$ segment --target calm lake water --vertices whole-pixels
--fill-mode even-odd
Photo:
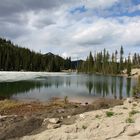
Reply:
[[[109,98],[115,98],[120,99],[125,98],[131,96],[132,91],[132,87],[136,84],[136,81],[133,79],[122,77],[116,77],[99,75],[91,74],[93,75],[83,74],[62,74],[64,75],[44,76],[39,76],[31,79],[20,81],[13,81],[7,82],[9,81],[0,82],[0,97],[4,97],[9,98],[21,100],[35,100],[44,101],[48,100],[53,97],[58,97],[63,98],[68,95],[69,100],[84,102],[88,102],[92,101],[96,98],[102,97]]]

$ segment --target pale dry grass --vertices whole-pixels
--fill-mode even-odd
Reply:
[[[8,100],[3,100],[1,101],[0,102],[0,111],[12,108],[17,107],[23,104],[16,101]]]

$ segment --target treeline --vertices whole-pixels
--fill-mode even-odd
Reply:
[[[98,53],[93,56],[91,51],[90,53],[86,60],[80,64],[79,63],[78,70],[79,72],[94,73],[110,74],[114,75],[121,74],[126,70],[128,75],[130,76],[131,75],[131,71],[132,67],[139,67],[140,65],[140,55],[135,53],[133,57],[131,59],[130,55],[130,53],[126,59],[124,56],[124,50],[122,46],[119,52],[117,50],[113,53],[111,54],[105,49],[102,51]]]
[[[27,71],[39,71],[58,72],[64,69],[70,69],[71,67],[71,58],[67,58],[65,59],[57,55],[55,55],[51,53],[44,54],[44,55],[40,53],[37,53],[26,48],[22,48],[17,45],[15,45],[10,41],[8,41],[5,39],[0,38],[0,70],[3,71],[22,71],[20,70]]]
[[[91,51],[89,55],[85,61],[81,60],[73,61],[72,62],[70,57],[65,59],[59,56],[60,55],[55,55],[51,53],[43,54],[32,51],[26,48],[22,48],[17,45],[14,45],[12,42],[5,39],[0,38],[0,71],[39,71],[58,72],[63,70],[74,69],[78,69],[78,72],[92,73],[111,74],[115,75],[123,73],[125,69],[127,70],[127,74],[131,76],[131,69],[132,67],[136,67],[136,68],[140,67],[140,55],[136,53],[132,56],[128,55],[127,59],[124,56],[124,50],[122,46],[119,52],[116,50],[114,53],[110,54],[105,48],[104,50],[93,55]]]

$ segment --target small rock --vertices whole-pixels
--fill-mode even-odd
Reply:
[[[84,114],[80,114],[79,117],[83,119],[85,118]]]
[[[58,109],[58,111],[57,109],[58,113],[64,113],[66,111],[63,109]]]
[[[72,117],[71,116],[67,116],[68,119]]]
[[[58,124],[48,124],[47,128],[50,129],[55,129],[60,127],[62,125]]]
[[[140,134],[140,131],[135,129],[132,129],[130,132],[129,131],[127,135],[130,136],[135,136],[139,134]]]
[[[55,124],[59,123],[60,119],[59,121],[59,118],[50,118],[48,121],[51,123]]]

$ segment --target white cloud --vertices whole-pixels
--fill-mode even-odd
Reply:
[[[91,8],[97,9],[95,8],[100,9],[105,9],[110,7],[116,3],[120,1],[118,0],[85,0],[84,2],[86,6],[86,7]]]
[[[72,56],[73,59],[80,58],[85,58],[86,55],[88,55],[89,51],[97,51],[106,48],[112,51],[119,49],[122,44],[127,51],[136,51],[132,48],[139,49],[140,41],[140,16],[135,16],[131,17],[123,15],[116,17],[110,14],[114,14],[115,10],[113,11],[107,10],[116,4],[122,2],[119,0],[76,0],[66,1],[60,0],[59,2],[56,0],[42,0],[38,6],[38,1],[28,0],[24,0],[20,3],[16,0],[14,0],[14,4],[9,5],[10,9],[7,13],[0,16],[0,30],[1,36],[7,37],[22,46],[28,47],[34,50],[39,51],[41,50],[43,53],[52,52],[60,55],[65,57],[68,56]],[[87,7],[87,12],[77,12],[73,14],[70,12],[72,8],[80,7],[84,5],[86,9]],[[97,15],[96,10],[100,10],[97,12],[105,13],[105,15],[110,15],[106,17]],[[2,6],[6,8],[9,6],[2,4],[4,5],[0,5],[0,13],[2,10]],[[136,7],[131,10],[135,11],[139,6]],[[129,5],[133,4],[129,0]],[[14,9],[12,14],[11,9]],[[12,2],[8,0],[9,4]],[[16,9],[17,4],[19,8]],[[9,14],[11,10],[11,15]]]
[[[140,4],[133,6],[129,8],[129,12],[132,13],[130,12],[140,11]]]

